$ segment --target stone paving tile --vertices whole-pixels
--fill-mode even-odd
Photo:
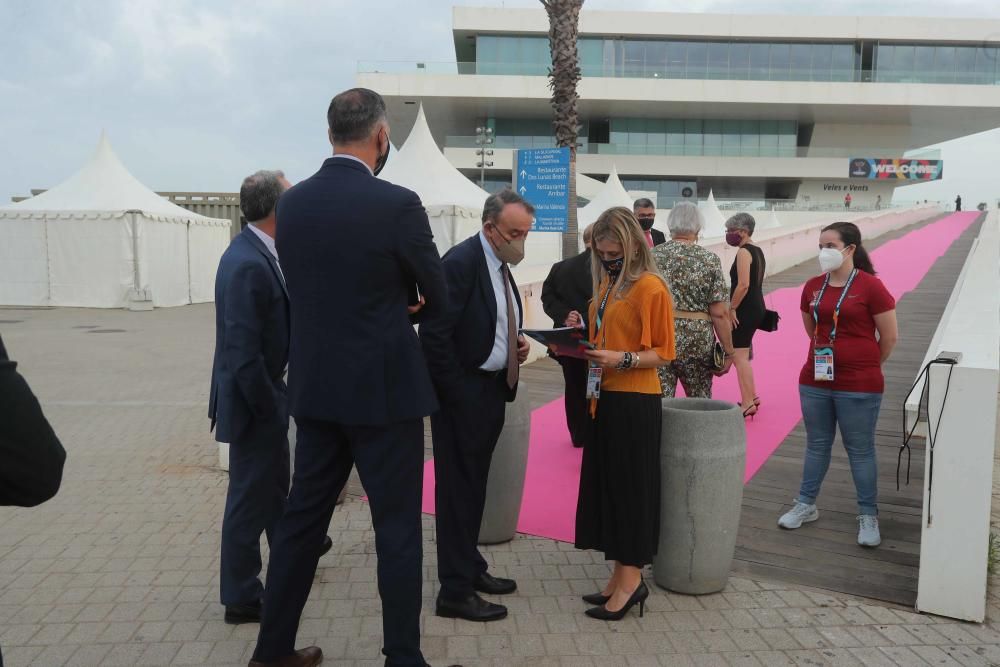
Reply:
[[[89,644],[81,646],[69,659],[65,664],[68,667],[93,667],[97,665],[102,665],[105,657],[111,650],[113,646],[109,644]]]
[[[211,304],[140,314],[75,310],[15,311],[24,322],[3,332],[59,434],[72,452],[61,492],[52,502],[31,510],[7,509],[0,516],[0,640],[8,667],[75,665],[246,665],[256,640],[257,625],[226,626],[218,600],[218,527],[225,499],[226,477],[216,469],[216,452],[204,416],[213,335]],[[425,552],[422,639],[425,654],[432,664],[558,666],[810,665],[1000,665],[1000,595],[991,581],[986,625],[966,624],[811,588],[733,576],[723,592],[696,598],[657,589],[647,568],[651,592],[644,618],[634,612],[617,624],[587,619],[579,596],[600,589],[611,572],[599,554],[577,551],[570,545],[527,536],[482,549],[495,574],[517,578],[520,592],[503,600],[512,614],[500,623],[478,624],[433,617],[436,583],[433,519],[424,519]],[[334,513],[330,530],[335,550],[322,560],[300,627],[300,642],[316,642],[334,665],[381,665],[381,609],[375,582],[374,538],[367,506],[355,497]],[[84,347],[72,327],[79,322],[125,329],[143,345],[128,346],[108,340],[88,340]],[[95,357],[108,362],[95,368]]]

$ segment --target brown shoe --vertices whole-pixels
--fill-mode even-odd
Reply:
[[[267,662],[252,660],[249,662],[248,667],[314,667],[323,661],[323,655],[321,649],[315,645],[307,648],[298,650],[293,654],[275,661]]]

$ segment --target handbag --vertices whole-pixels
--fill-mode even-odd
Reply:
[[[772,332],[777,330],[779,324],[780,316],[776,311],[765,309],[764,314],[761,320],[758,328],[763,331],[768,332]]]
[[[780,318],[780,316],[775,310],[770,310],[765,307],[764,314],[757,329],[767,332],[773,332],[777,330]],[[763,292],[763,287],[764,277],[762,274],[760,278],[761,291]]]
[[[720,342],[717,339],[714,343],[712,351],[712,358],[713,370],[721,372],[725,366],[725,355],[724,350]]]

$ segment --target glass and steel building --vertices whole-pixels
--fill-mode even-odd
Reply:
[[[857,204],[891,201],[895,187],[917,182],[912,175],[942,176],[943,156],[925,146],[1000,126],[1000,21],[935,18],[822,17],[583,11],[580,24],[581,112],[578,165],[581,172],[602,179],[615,167],[628,189],[657,192],[660,208],[689,195],[704,198],[711,189],[717,199],[795,201],[804,206],[840,202],[849,191]],[[396,138],[412,124],[418,103],[423,103],[433,133],[452,163],[477,181],[475,127],[493,128],[495,156],[484,185],[493,190],[510,181],[514,149],[554,146],[547,76],[550,66],[547,19],[543,10],[457,7],[453,9],[454,62],[361,62],[357,81],[386,95]]]

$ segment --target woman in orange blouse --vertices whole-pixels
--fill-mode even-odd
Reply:
[[[596,349],[588,351],[592,377],[600,372],[599,396],[590,402],[595,421],[594,438],[584,447],[576,521],[576,548],[601,550],[614,565],[613,574],[601,592],[583,597],[594,606],[586,612],[590,617],[619,621],[635,603],[640,605],[640,616],[649,592],[641,577],[641,568],[652,561],[658,545],[660,498],[661,389],[656,369],[675,358],[672,299],[667,286],[655,264],[640,227],[630,209],[613,207],[601,215],[592,231],[594,294],[588,318],[590,338]],[[583,324],[579,313],[571,313],[569,324]]]

